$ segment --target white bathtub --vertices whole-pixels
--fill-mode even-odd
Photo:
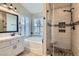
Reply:
[[[42,37],[28,37],[30,38],[26,38],[25,41],[25,48],[28,49],[33,53],[34,53],[38,55],[42,55]]]

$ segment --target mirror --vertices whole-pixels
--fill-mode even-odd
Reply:
[[[1,11],[0,12],[0,33],[11,32],[18,32],[18,15],[13,14]]]

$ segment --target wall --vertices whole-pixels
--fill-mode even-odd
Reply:
[[[31,13],[27,10],[20,4],[19,3],[15,3],[12,5],[16,6],[17,10],[17,14],[18,12],[20,17],[19,20],[21,20],[21,17],[26,16],[28,16],[31,20]],[[11,33],[0,33],[0,37],[5,36],[10,36]],[[18,34],[17,32],[16,34]]]
[[[46,4],[46,6],[45,7],[46,9],[44,9],[44,17],[46,18],[44,19],[44,43],[46,45],[44,49],[46,48],[46,50],[45,51],[47,51],[47,49],[50,50],[50,43],[51,43],[51,27],[50,26],[48,26],[48,23],[51,23],[51,20],[53,15],[52,15],[51,7],[50,4]],[[51,15],[52,15],[52,16]]]
[[[59,32],[59,27],[53,27],[51,28],[52,32],[52,42],[53,42],[56,44],[54,45],[60,48],[69,49],[71,49],[71,27],[67,27],[65,28],[66,32],[65,33],[63,32]],[[65,22],[66,24],[70,24],[71,16],[70,12],[64,12],[64,10],[69,10],[70,8],[70,6],[66,6],[66,7],[55,9],[54,10],[54,18],[52,18],[52,25],[57,24],[60,22]],[[55,6],[54,5],[54,7],[55,7]]]
[[[2,21],[7,21],[5,20],[6,16],[5,18],[6,15],[1,13],[0,11],[0,32],[3,31],[5,31],[7,29],[2,27],[5,26],[5,22],[3,23]]]
[[[72,31],[73,36],[72,37],[72,50],[74,54],[74,55],[79,56],[79,25],[77,25],[75,26],[76,30]],[[74,22],[79,21],[79,4],[76,3],[77,4],[73,3],[75,4],[72,4],[72,8],[74,8],[73,13],[73,18]]]

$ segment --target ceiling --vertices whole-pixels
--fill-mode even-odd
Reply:
[[[41,3],[22,3],[22,6],[26,8],[29,12],[33,14],[36,13],[42,12],[43,7],[42,9],[43,4]]]
[[[21,5],[29,11],[29,12],[33,14],[42,12],[43,8],[43,3],[22,3]],[[69,6],[70,6],[70,3],[52,3],[52,6],[53,6],[53,4],[55,9],[64,7]],[[52,8],[53,8],[53,7],[52,7]]]

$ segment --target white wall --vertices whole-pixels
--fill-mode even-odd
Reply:
[[[46,4],[45,8],[47,8],[43,10],[45,10],[44,13],[45,16],[43,16],[47,19],[44,20],[44,40],[47,40],[43,42],[45,43],[43,44],[46,44],[45,49],[46,47],[46,52],[48,48],[50,50],[51,37],[51,27],[49,27],[47,23],[51,23],[52,19],[52,15],[53,17],[51,9],[50,4]],[[48,10],[50,12],[45,12]]]

